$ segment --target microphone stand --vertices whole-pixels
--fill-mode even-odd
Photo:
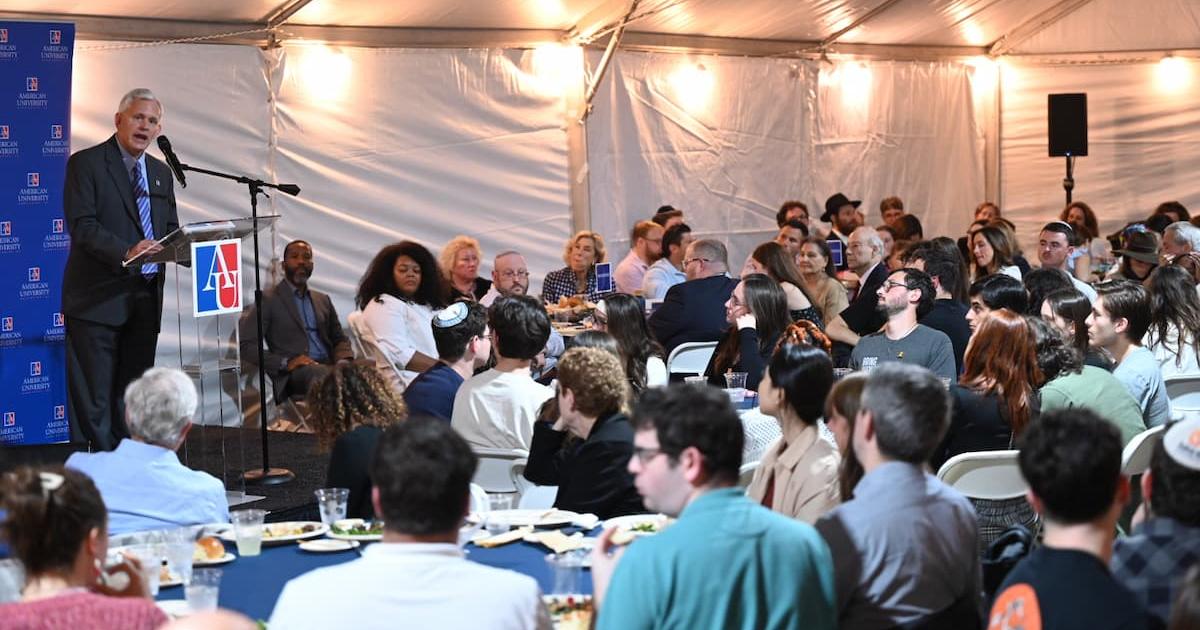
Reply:
[[[1072,203],[1072,193],[1075,183],[1073,175],[1075,156],[1068,154],[1065,156],[1066,160],[1066,176],[1063,181],[1063,186],[1066,198],[1066,204],[1069,205]]]
[[[248,484],[279,485],[292,481],[296,476],[289,469],[269,467],[269,456],[267,420],[266,384],[263,345],[263,316],[261,307],[262,295],[260,273],[259,238],[257,206],[258,195],[270,196],[262,189],[273,188],[296,197],[300,191],[300,187],[294,184],[278,184],[265,182],[261,180],[191,166],[185,163],[179,163],[180,170],[191,171],[219,178],[228,179],[247,186],[250,197],[254,250],[254,277],[255,283],[254,304],[257,333],[257,352],[262,458],[262,468],[244,471],[242,475],[243,481]]]

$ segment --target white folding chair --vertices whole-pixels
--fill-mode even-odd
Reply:
[[[488,493],[510,493],[519,495],[529,484],[520,476],[518,471],[523,471],[528,455],[528,451],[521,449],[507,449],[485,448],[477,447],[473,449],[479,460],[479,465],[472,482],[479,485]]]
[[[534,485],[526,488],[520,497],[518,508],[523,509],[548,509],[552,507],[557,496],[558,486],[538,486]]]
[[[1025,494],[1028,487],[1020,472],[1018,464],[1018,451],[1013,450],[962,453],[953,457],[942,465],[937,474],[938,478],[968,498],[988,500],[1001,500],[1017,498]]]
[[[738,486],[743,489],[747,489],[753,479],[754,475],[760,464],[760,461],[751,461],[753,462],[743,463],[739,470],[739,475]]]
[[[1122,455],[1122,474],[1128,476],[1143,474],[1149,467],[1152,454],[1156,445],[1161,441],[1166,425],[1160,425],[1142,432],[1132,438],[1129,443],[1125,445]]]
[[[1189,374],[1187,375],[1177,375],[1166,377],[1165,381],[1167,392],[1172,410],[1182,412],[1200,412],[1200,375]]]
[[[679,345],[671,351],[667,361],[667,369],[669,374],[681,373],[692,374],[703,374],[717,346],[717,342],[688,342]]]
[[[475,483],[470,483],[470,511],[475,514],[481,514],[490,511],[490,503],[486,491],[479,485]]]

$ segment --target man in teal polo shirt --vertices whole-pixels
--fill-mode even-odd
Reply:
[[[679,519],[656,535],[640,538],[624,549],[613,542],[614,528],[604,532],[593,553],[593,578],[599,630],[662,627],[698,629],[761,628],[834,629],[836,621],[832,560],[826,544],[811,526],[779,515],[747,499],[737,484],[743,441],[742,425],[723,390],[695,385],[679,385],[645,392],[634,409],[634,453],[628,465],[647,508]]]

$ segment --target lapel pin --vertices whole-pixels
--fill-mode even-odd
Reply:
[[[160,187],[161,185],[160,180],[156,179],[155,181],[155,185],[156,187]]]

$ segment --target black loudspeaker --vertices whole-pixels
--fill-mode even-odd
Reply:
[[[1073,93],[1071,94],[1048,94],[1048,134],[1049,156],[1088,156],[1087,125],[1087,93]]]

